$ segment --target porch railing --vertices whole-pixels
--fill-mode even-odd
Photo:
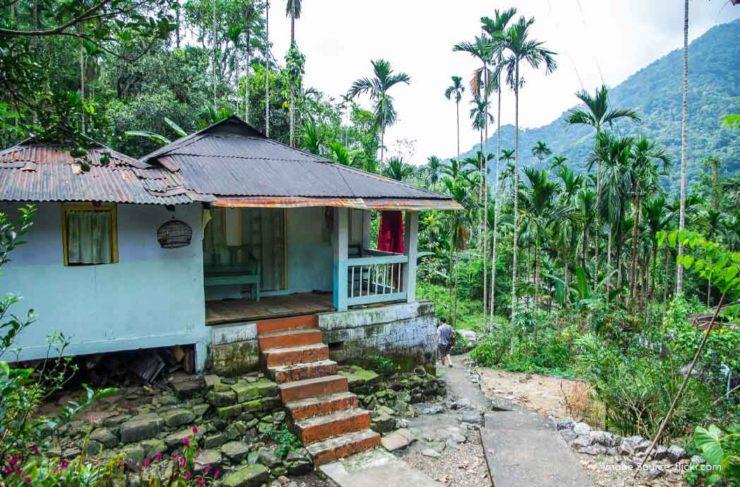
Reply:
[[[403,280],[408,259],[407,255],[393,254],[384,254],[364,257],[350,258],[347,262],[346,276],[348,280],[347,295],[347,306],[403,300],[408,296]]]

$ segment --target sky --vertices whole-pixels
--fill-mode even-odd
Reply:
[[[533,36],[557,53],[558,69],[551,75],[529,70],[522,71],[527,85],[520,91],[520,123],[522,127],[536,127],[548,124],[578,102],[573,93],[582,88],[592,90],[599,85],[615,86],[641,68],[682,45],[683,2],[678,0],[521,0],[508,2],[496,0],[377,0],[370,2],[351,0],[303,0],[301,18],[297,21],[296,36],[299,47],[306,56],[305,83],[337,98],[346,93],[354,79],[372,74],[371,59],[386,58],[395,69],[410,74],[411,84],[392,88],[399,121],[386,132],[387,153],[403,156],[407,162],[422,164],[431,154],[446,158],[456,153],[455,104],[443,96],[452,75],[461,75],[467,84],[477,63],[467,54],[452,52],[453,45],[479,34],[481,16],[493,16],[494,10],[515,6],[520,14],[536,19]],[[740,5],[733,7],[729,0],[693,0],[690,4],[690,40],[700,36],[713,26],[740,18]],[[270,34],[276,59],[282,60],[289,45],[290,23],[285,14],[285,2],[272,0]],[[461,151],[465,152],[479,141],[479,135],[469,125],[470,96],[469,91],[461,103]],[[501,124],[513,123],[514,95],[504,92]],[[368,100],[360,99],[362,105],[369,106]]]

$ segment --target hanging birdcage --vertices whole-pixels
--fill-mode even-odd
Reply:
[[[192,229],[187,223],[173,218],[173,219],[160,226],[157,232],[157,238],[159,243],[162,248],[177,248],[187,246],[190,244],[192,236]]]

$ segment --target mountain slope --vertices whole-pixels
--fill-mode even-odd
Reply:
[[[737,132],[723,127],[719,123],[722,115],[740,112],[740,85],[737,81],[740,70],[740,19],[713,28],[690,44],[688,153],[689,161],[689,176],[692,180],[704,169],[700,163],[706,156],[717,155],[723,160],[725,172],[736,173],[740,167],[740,139]],[[628,107],[637,109],[642,119],[641,123],[620,122],[613,128],[620,133],[632,135],[643,134],[656,140],[666,148],[674,161],[672,172],[678,176],[680,169],[680,148],[682,51],[676,50],[641,69],[622,83],[610,89],[610,102],[613,107]],[[586,127],[570,126],[564,122],[566,113],[547,126],[520,131],[521,160],[525,166],[537,162],[531,154],[531,149],[537,141],[545,141],[555,154],[565,155],[573,167],[583,170],[593,143],[593,131]],[[503,148],[514,148],[514,126],[506,125],[501,130]],[[496,150],[496,134],[486,141],[489,152]],[[668,184],[675,189],[678,183],[678,177],[671,177]],[[472,155],[477,146],[465,155]]]

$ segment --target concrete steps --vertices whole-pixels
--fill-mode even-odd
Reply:
[[[338,367],[336,362],[329,360],[323,360],[318,362],[306,363],[301,363],[292,365],[278,366],[268,368],[268,374],[272,380],[278,383],[283,383],[321,377],[336,374]]]
[[[294,421],[298,421],[316,416],[328,415],[338,411],[359,407],[360,403],[356,395],[349,392],[342,392],[328,395],[312,397],[296,401],[288,402],[285,405]]]
[[[326,464],[342,458],[380,446],[380,435],[370,429],[366,429],[361,431],[347,434],[341,436],[310,444],[306,447],[316,466]]]
[[[301,328],[292,329],[262,334],[258,335],[258,341],[259,345],[262,350],[280,347],[293,347],[316,344],[322,343],[322,334],[320,330],[315,328],[305,329]]]
[[[289,414],[293,431],[306,446],[317,466],[376,447],[380,444],[380,436],[371,430],[369,412],[359,408],[360,403],[357,397],[349,391],[347,378],[337,375],[337,364],[329,359],[328,346],[322,343],[323,336],[318,327],[318,318],[314,315],[301,316],[257,322],[258,337],[261,353],[261,362],[268,376],[277,382],[280,396]]]
[[[263,349],[261,353],[264,364],[268,367],[286,365],[293,365],[303,363],[309,363],[328,360],[329,356],[329,350],[327,345],[322,343],[290,347],[273,348],[265,350]]]
[[[367,429],[370,427],[370,416],[368,411],[357,408],[334,412],[328,415],[316,416],[303,420],[295,422],[294,426],[297,434],[304,444],[308,444]]]

